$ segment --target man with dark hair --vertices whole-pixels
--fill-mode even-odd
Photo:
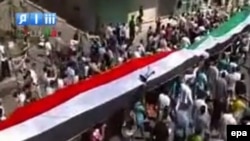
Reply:
[[[200,131],[203,138],[207,138],[205,137],[209,135],[210,119],[211,119],[209,114],[208,111],[207,107],[204,105],[200,107],[199,112],[195,120],[195,130],[196,130]]]
[[[182,141],[186,139],[189,135],[191,130],[190,131],[190,127],[192,123],[192,119],[189,117],[191,117],[189,111],[187,110],[177,110],[176,113],[175,117],[173,119],[175,123],[174,137],[174,141]]]
[[[215,90],[214,101],[213,107],[215,107],[212,115],[211,126],[212,129],[218,129],[219,122],[220,116],[224,109],[226,105],[227,97],[228,93],[227,88],[227,83],[225,79],[226,75],[225,71],[220,74],[222,75],[218,77],[215,83],[216,85],[214,86],[216,86]]]
[[[0,54],[1,68],[1,79],[3,79],[7,77],[10,77],[11,74],[10,73],[9,61],[7,57],[6,50],[6,46],[0,44]]]
[[[169,133],[168,128],[164,122],[162,121],[158,121],[155,126],[153,130],[153,134],[152,132],[153,137],[153,141],[168,141]]]
[[[144,15],[143,6],[140,6],[139,9],[139,16],[142,18]]]
[[[238,95],[245,95],[246,93],[246,88],[245,79],[245,75],[243,74],[241,74],[241,79],[240,80],[236,82],[235,87],[235,94]]]
[[[228,90],[228,91],[230,94],[230,96],[233,96],[235,93],[235,88],[236,82],[240,80],[240,76],[238,74],[236,70],[236,67],[231,67],[231,72],[229,72],[229,73],[226,78],[227,78]]]
[[[2,103],[2,99],[0,99],[0,121],[2,121],[6,119],[5,114],[5,110]]]
[[[139,9],[139,14],[137,18],[137,23],[139,30],[138,32],[141,32],[142,30],[143,17],[144,13],[143,10],[143,6],[140,6]]]
[[[129,34],[130,42],[132,43],[135,37],[135,21],[134,17],[135,19],[134,15],[133,15],[130,20],[129,23]]]

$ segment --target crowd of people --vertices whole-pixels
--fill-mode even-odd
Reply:
[[[143,18],[144,14],[141,6],[138,17],[132,16],[128,24],[107,25],[102,27],[99,32],[100,37],[91,39],[91,47],[83,46],[79,32],[77,31],[69,44],[65,44],[61,36],[64,33],[58,32],[56,37],[52,41],[45,37],[41,37],[37,48],[44,50],[45,63],[42,71],[37,69],[37,64],[30,55],[28,50],[24,60],[18,71],[23,77],[23,83],[19,85],[18,89],[13,95],[19,106],[23,106],[27,103],[35,101],[45,96],[53,94],[56,90],[75,83],[83,79],[87,79],[93,75],[99,74],[133,58],[138,58],[164,51],[176,50],[187,47],[198,41],[204,36],[224,22],[228,20],[233,13],[227,13],[220,8],[207,6],[195,11],[184,13],[178,16],[174,15],[170,16],[166,20],[157,19],[155,25],[149,26],[146,37],[138,40],[136,35],[142,32]],[[169,91],[159,94],[159,102],[153,104],[149,104],[144,101],[137,102],[121,128],[124,138],[133,139],[134,134],[138,128],[143,138],[146,138],[145,134],[146,126],[150,123],[150,138],[157,141],[166,140],[172,132],[174,139],[182,141],[188,139],[209,139],[210,133],[214,130],[218,131],[221,138],[225,139],[225,126],[228,124],[237,124],[243,122],[242,119],[248,120],[242,113],[247,109],[246,90],[246,85],[244,81],[244,75],[240,71],[238,61],[243,55],[246,61],[250,41],[249,34],[245,34],[242,38],[232,49],[226,53],[208,58],[201,58],[200,63],[195,66],[192,71],[182,77],[178,77]],[[105,123],[101,128],[96,127],[90,139],[100,141],[104,139]],[[1,66],[6,65],[6,60],[4,60],[4,46],[0,51]],[[5,109],[0,100],[0,109],[1,120],[5,120]],[[1,69],[4,77],[9,71],[4,71],[6,67]],[[28,42],[28,33],[25,42]],[[235,46],[240,49],[235,51]],[[151,127],[151,122],[155,124]]]
[[[136,42],[135,38],[140,30],[137,30],[137,25],[141,24],[143,16],[143,11],[139,9],[139,15],[136,19],[132,16],[128,24],[118,24],[114,26],[111,24],[104,27],[100,30],[100,38],[94,38],[90,41],[92,42],[90,47],[82,46],[78,30],[69,44],[65,44],[61,37],[62,32],[58,32],[57,37],[52,41],[45,37],[41,37],[40,42],[38,46],[45,51],[44,55],[46,59],[45,63],[41,80],[36,72],[36,63],[27,57],[23,63],[24,64],[20,70],[20,71],[24,76],[25,83],[15,95],[19,102],[22,101],[20,105],[22,105],[26,101],[32,101],[36,98],[40,98],[46,95],[50,95],[57,89],[71,84],[76,83],[80,80],[89,78],[93,75],[98,74],[122,63],[132,58],[137,58],[163,51],[175,50],[186,47],[199,40],[204,35],[229,18],[229,15],[226,15],[217,8],[213,8],[209,7],[209,8],[194,12],[180,15],[179,17],[175,16],[170,16],[166,23],[162,23],[160,18],[156,21],[156,25],[148,28],[146,39],[140,39]],[[24,32],[28,33],[26,27]],[[26,36],[25,43],[28,40]]]
[[[147,102],[140,101],[136,103],[130,114],[130,118],[125,120],[124,129],[124,137],[133,138],[137,129],[141,131],[141,135],[144,136],[143,132],[146,130],[150,133],[149,140],[162,141],[167,141],[172,133],[174,140],[179,141],[189,140],[192,141],[203,141],[209,140],[214,137],[218,139],[227,140],[226,125],[249,125],[250,122],[249,103],[247,92],[247,85],[245,81],[245,74],[240,71],[240,62],[244,62],[243,56],[240,56],[246,53],[249,55],[249,34],[248,32],[244,39],[248,40],[246,44],[241,42],[240,45],[235,44],[224,52],[219,54],[214,55],[207,58],[201,57],[199,63],[185,73],[175,78],[170,84],[166,91],[166,88],[159,90],[160,92],[154,94],[158,95],[158,99],[153,104],[153,110],[156,112],[151,112],[152,109]],[[147,127],[152,120],[156,124],[153,126]]]

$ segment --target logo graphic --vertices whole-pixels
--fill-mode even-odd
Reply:
[[[56,23],[56,14],[52,13],[45,13],[44,16],[44,25],[55,25]]]
[[[27,13],[16,13],[16,18],[15,16],[16,20],[16,25],[21,25],[25,26],[29,24],[29,14]]]
[[[248,133],[250,130],[250,126],[248,125],[227,125],[227,141],[236,141],[234,140],[240,141],[244,141],[248,139],[249,137]]]
[[[44,25],[43,24],[43,13],[30,13],[29,16],[29,25],[36,26]]]
[[[56,25],[57,18],[55,13],[16,13],[16,25],[25,26],[34,26],[49,25],[51,26]]]
[[[18,38],[22,38],[28,34],[29,34],[30,37],[41,37],[42,35],[48,37],[57,37],[57,29],[54,27],[46,27],[42,29],[38,30],[30,30],[25,27],[24,28],[16,31],[16,35]]]

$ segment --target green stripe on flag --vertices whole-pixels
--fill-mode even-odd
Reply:
[[[209,34],[214,37],[218,37],[223,35],[230,31],[230,30],[234,28],[242,22],[246,20],[247,19],[249,15],[249,11],[244,11],[236,13],[236,15],[234,15],[234,16],[230,18],[230,20],[222,24],[216,29]]]
[[[237,26],[240,25],[245,22],[247,26],[247,23],[249,22],[250,24],[250,21],[248,21],[246,20],[249,18],[250,14],[250,8],[248,7],[247,7],[242,11],[237,13],[233,16],[226,22],[222,24],[217,28],[215,29],[207,35],[203,37],[202,38],[200,41],[194,43],[185,49],[189,49],[191,50],[196,49],[202,47],[202,48],[204,47],[204,43],[207,39],[212,37],[213,38],[222,37],[234,29],[236,29]]]
[[[186,49],[190,49],[191,50],[195,49],[201,44],[208,38],[207,34],[206,36],[202,37],[202,39],[194,43],[186,48]]]

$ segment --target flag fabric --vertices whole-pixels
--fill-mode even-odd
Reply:
[[[66,140],[71,137],[69,135],[73,136],[73,132],[77,129],[83,130],[96,122],[109,115],[102,113],[103,111],[108,112],[115,111],[123,102],[116,103],[119,105],[111,106],[106,106],[103,104],[116,104],[110,101],[128,94],[132,90],[136,89],[144,84],[139,78],[140,74],[148,73],[148,67],[149,67],[156,72],[152,76],[148,78],[148,82],[154,81],[154,80],[171,72],[174,68],[178,67],[196,55],[187,50],[179,50],[181,51],[165,52],[143,58],[135,59],[128,62],[103,74],[94,76],[88,80],[84,80],[74,85],[72,85],[57,91],[52,95],[48,96],[41,100],[23,107],[17,110],[8,119],[0,124],[0,140],[13,141],[17,141],[26,140],[32,138],[37,141],[52,140]],[[74,125],[71,130],[66,129],[70,127],[62,124],[68,121],[71,121],[70,126]],[[59,127],[54,132],[52,136],[50,130]],[[81,117],[81,122],[74,118],[76,117]],[[173,60],[178,60],[177,62],[173,62]],[[62,138],[56,136],[56,134],[62,137]]]

